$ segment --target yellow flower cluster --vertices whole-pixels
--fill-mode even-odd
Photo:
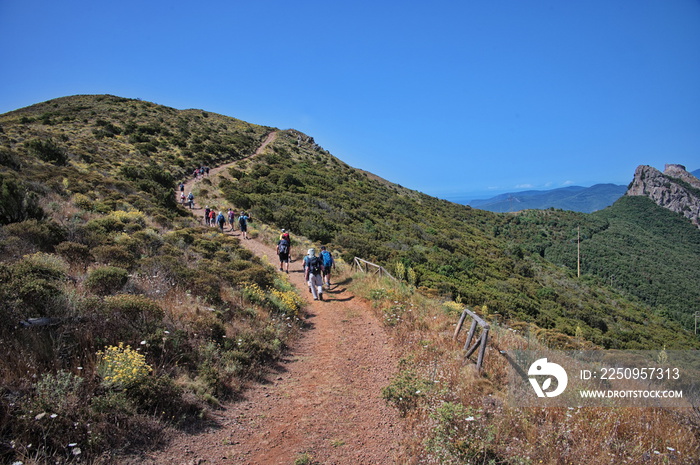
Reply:
[[[265,293],[260,287],[257,283],[249,283],[244,286],[244,291],[248,298],[253,301],[259,303],[263,303],[266,297]]]
[[[145,216],[143,212],[136,210],[126,211],[119,210],[111,212],[108,216],[115,218],[123,223],[135,223],[143,225],[145,224]]]
[[[144,355],[134,350],[128,345],[124,346],[122,342],[117,346],[107,346],[104,351],[97,352],[98,360],[98,374],[102,377],[103,383],[109,387],[127,388],[136,384],[144,380],[153,369],[146,363]]]
[[[294,315],[296,315],[303,303],[300,296],[293,291],[280,291],[276,289],[271,289],[270,292],[273,296],[277,298],[284,308],[285,312]]]
[[[451,312],[457,314],[462,312],[466,306],[463,304],[458,303],[454,301],[443,302],[443,306]]]

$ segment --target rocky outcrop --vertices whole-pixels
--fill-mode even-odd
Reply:
[[[700,180],[688,172],[683,165],[673,164],[667,164],[663,173],[651,166],[641,165],[636,169],[634,178],[625,195],[634,196],[647,196],[660,206],[682,214],[700,228]]]

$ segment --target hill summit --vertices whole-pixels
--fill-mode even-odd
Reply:
[[[685,166],[677,164],[667,164],[663,173],[651,166],[641,165],[636,169],[634,178],[627,191],[626,196],[646,196],[653,200],[659,206],[681,214],[692,221],[700,229],[700,180],[687,171]]]

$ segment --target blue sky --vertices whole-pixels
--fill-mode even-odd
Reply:
[[[476,1],[265,1],[88,1],[0,0],[0,113],[58,97],[77,94],[110,94],[150,101],[180,109],[199,108],[259,124],[301,130],[342,161],[407,187],[444,198],[465,200],[521,190],[607,183],[628,184],[640,163],[663,169],[665,163],[683,163],[690,171],[700,168],[700,0]]]

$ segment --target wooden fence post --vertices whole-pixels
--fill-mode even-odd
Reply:
[[[473,312],[466,308],[461,315],[453,336],[453,340],[456,340],[467,315],[472,316],[472,321],[468,335],[463,348],[465,361],[478,349],[479,349],[476,365],[478,371],[480,372],[483,365],[490,327],[490,325]],[[481,327],[481,333],[478,339],[472,344],[477,328],[477,326]]]

